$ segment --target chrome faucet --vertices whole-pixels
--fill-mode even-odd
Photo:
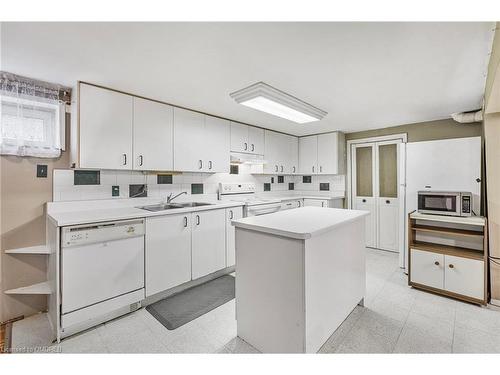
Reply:
[[[172,197],[172,193],[169,194],[166,198],[166,202],[167,204],[172,203],[170,202],[179,196],[183,194],[187,194],[187,192],[185,191],[183,192],[182,192]]]

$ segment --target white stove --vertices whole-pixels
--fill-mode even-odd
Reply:
[[[256,197],[256,189],[254,183],[219,183],[219,200],[224,201],[236,201],[244,203],[244,217],[262,215],[279,211],[281,208],[281,201],[278,199],[264,199]]]

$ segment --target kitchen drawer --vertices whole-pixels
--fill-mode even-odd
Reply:
[[[290,201],[286,201],[282,202],[281,209],[282,210],[291,209],[301,207],[301,201],[299,200],[292,200]]]
[[[411,249],[411,260],[410,281],[416,283],[439,289],[444,289],[444,266],[445,262],[444,255],[415,249]]]
[[[449,255],[445,255],[444,288],[447,291],[478,299],[484,299],[484,262],[480,260],[458,257]]]

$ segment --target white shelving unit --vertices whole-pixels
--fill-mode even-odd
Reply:
[[[35,254],[46,255],[50,254],[50,249],[45,245],[38,245],[40,246],[35,246],[19,248],[6,250],[5,251],[6,254]]]
[[[48,283],[47,281],[39,283],[23,287],[7,290],[4,292],[5,294],[30,295],[48,295],[52,293],[52,291],[49,282]]]

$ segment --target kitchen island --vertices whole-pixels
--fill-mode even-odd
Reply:
[[[238,336],[262,352],[273,353],[315,353],[363,299],[365,294],[365,216],[369,214],[365,211],[303,207],[266,215],[243,218],[232,222],[236,229],[236,311]]]

